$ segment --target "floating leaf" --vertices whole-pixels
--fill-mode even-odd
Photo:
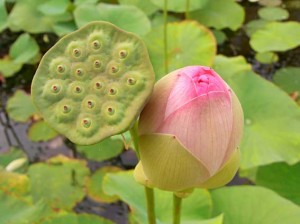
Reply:
[[[168,40],[168,59],[169,71],[175,70],[185,66],[198,64],[210,66],[212,63],[215,56],[216,48],[216,41],[212,33],[205,27],[194,21],[189,21],[185,22],[177,23],[172,23],[168,24],[168,34],[167,32]],[[153,29],[145,38],[145,41],[148,47],[149,52],[152,64],[154,68],[156,75],[156,79],[160,79],[162,77],[167,73],[164,68],[165,64],[164,56],[163,27]]]
[[[249,186],[241,186],[237,187],[225,187],[212,191],[213,207],[213,214],[217,214],[224,213],[224,224],[256,224],[261,223],[265,224],[300,223],[300,208],[293,203],[281,197],[272,191],[261,187]]]
[[[147,217],[146,200],[144,194],[144,187],[140,185],[134,180],[132,171],[125,171],[127,172],[122,172],[106,174],[104,178],[103,187],[104,192],[111,195],[117,195],[131,207],[132,214],[134,219],[137,223],[147,223]],[[206,219],[210,217],[211,206],[211,201],[210,196],[207,190],[201,189],[196,189],[191,195],[183,200],[182,208],[181,213],[181,217],[182,223],[200,223],[200,220]],[[157,223],[162,224],[168,224],[172,222],[172,193],[155,189],[155,211],[156,215]]]
[[[162,27],[164,24],[164,16],[162,12],[159,12],[155,13],[152,17],[151,22],[152,30],[153,28]],[[167,20],[168,23],[176,22],[180,22],[181,21],[180,18],[177,17],[173,15],[168,15]]]
[[[37,56],[39,52],[39,47],[34,38],[33,38],[27,33],[21,34],[18,38],[12,45],[9,52],[10,57],[17,63],[27,63],[29,62]]]
[[[300,163],[290,166],[285,163],[276,163],[266,166],[259,167],[256,177],[256,184],[269,188],[273,190],[282,196],[290,200],[299,205],[300,205],[300,180],[299,176],[300,170]]]
[[[298,38],[300,35],[300,23],[296,22],[270,22],[262,29],[257,30],[251,37],[250,42],[251,47],[257,52],[278,51],[284,51],[292,49],[300,45],[300,39]]]
[[[0,60],[0,75],[1,73],[4,77],[8,77],[7,78],[12,76],[16,73],[21,70],[22,66],[22,64],[14,62],[13,60],[8,57],[5,58],[1,59]]]
[[[241,150],[241,169],[248,169],[276,162],[284,161],[290,164],[300,161],[299,147],[300,141],[300,109],[294,101],[284,92],[270,82],[260,77],[250,70],[239,69],[246,68],[245,64],[234,58],[227,58],[226,68],[223,59],[223,66],[219,65],[217,59],[215,63],[214,68],[226,81],[230,85],[237,95],[243,107],[245,120],[244,135],[242,142],[240,146]]]
[[[159,9],[158,8],[158,7],[151,2],[151,0],[119,0],[119,3],[122,5],[133,5],[145,12],[147,15],[151,15],[152,14]]]
[[[89,170],[86,166],[86,162],[81,160],[70,159],[61,155],[56,157],[52,158],[45,163],[38,163],[30,166],[28,172],[31,184],[31,193],[34,202],[42,200],[49,206],[54,209],[61,209],[70,210],[74,207],[76,203],[82,200],[85,194],[84,191],[84,186],[87,180],[89,174]]]
[[[111,221],[95,215],[87,214],[81,214],[67,213],[65,214],[61,214],[48,219],[45,221],[41,222],[41,224],[85,224],[113,224],[113,222]]]
[[[255,54],[255,59],[261,63],[268,64],[273,63],[278,61],[278,59],[279,59],[277,54],[273,52],[260,52]]]
[[[17,1],[9,15],[8,20],[8,24],[9,28],[13,31],[19,31],[23,30],[31,33],[52,32],[53,30],[53,25],[58,22],[67,21],[71,21],[72,17],[70,12],[66,12],[62,14],[58,15],[46,15],[41,12],[38,8],[46,2],[49,2],[49,0],[44,1],[36,0],[23,0],[21,1]]]
[[[5,0],[0,0],[0,32],[6,28],[7,24],[7,14],[8,16],[5,4]]]
[[[55,24],[54,23],[53,30],[58,36],[62,36],[70,33],[76,30],[77,28],[74,21],[69,21],[65,22],[59,22]]]
[[[280,0],[258,0],[258,1],[260,5],[269,6],[278,6],[283,3],[282,2],[281,0]]]
[[[8,194],[15,196],[20,197],[28,193],[29,189],[29,181],[27,175],[10,172],[5,171],[0,169],[0,190]]]
[[[0,192],[0,223],[7,224],[30,224],[35,223],[43,217],[47,216],[50,212],[42,202],[39,202],[33,205],[27,203],[12,196],[7,195],[1,191]]]
[[[216,29],[212,30],[212,31],[216,39],[218,45],[220,45],[224,43],[226,41],[227,37],[225,33],[220,30],[217,30]]]
[[[32,124],[29,128],[28,133],[28,138],[32,141],[36,142],[43,141],[47,141],[51,139],[52,139],[58,135],[58,133],[48,125],[45,121],[41,120]]]
[[[96,144],[90,145],[76,145],[76,150],[86,157],[88,159],[98,161],[100,162],[115,157],[121,153],[123,149],[123,143],[121,140],[117,139],[114,140],[110,138],[107,138],[102,141]]]
[[[245,14],[243,7],[238,4],[235,0],[213,0],[215,1],[210,1],[201,9],[190,13],[190,17],[200,22],[201,24],[218,29],[228,28],[235,31],[242,25],[244,20]]]
[[[288,93],[299,92],[300,94],[300,68],[298,67],[286,67],[284,68],[278,69],[274,75],[273,79],[275,84],[279,86],[281,88]]]
[[[117,196],[111,196],[104,193],[102,188],[103,178],[105,174],[115,172],[119,172],[121,169],[118,167],[108,166],[106,166],[96,171],[91,177],[88,184],[87,185],[87,193],[89,197],[96,201],[110,203],[115,201],[119,199]]]
[[[70,3],[70,1],[68,0],[50,0],[46,1],[37,7],[37,9],[45,15],[59,15],[65,13]]]
[[[263,7],[258,10],[258,13],[259,17],[265,20],[272,21],[280,20],[284,20],[288,18],[289,16],[289,15],[288,11],[282,8],[278,7]]]
[[[150,22],[145,13],[140,10],[134,6],[124,5],[113,5],[101,3],[97,5],[89,4],[83,4],[77,7],[74,12],[75,21],[78,27],[81,27],[92,21],[100,20],[109,22],[117,26],[126,31],[132,32],[140,35],[144,35],[150,31]]]
[[[264,29],[265,26],[271,22],[265,20],[259,19],[256,20],[252,20],[245,25],[245,30],[248,36],[251,37],[253,33],[255,33],[257,30]]]
[[[185,12],[186,10],[186,1],[178,0],[170,0],[172,1],[168,1],[167,6],[168,4],[168,11],[181,12]],[[206,6],[206,4],[210,1],[208,0],[189,0],[189,11],[200,9]],[[164,2],[166,1],[158,0],[150,0],[161,9],[164,9]]]
[[[32,116],[33,116],[36,111],[36,110],[32,102],[30,95],[26,94],[25,92],[21,90],[17,90],[13,96],[8,99],[6,108],[7,112],[11,119],[21,122],[25,122]]]

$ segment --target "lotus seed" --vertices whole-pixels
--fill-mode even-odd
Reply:
[[[81,88],[80,87],[76,87],[75,90],[78,94],[79,93],[81,92]]]
[[[117,92],[117,90],[112,88],[109,90],[109,94],[111,95],[115,95]]]
[[[98,82],[95,83],[97,84],[95,84],[97,89],[103,88],[102,87],[102,83]]]
[[[88,102],[87,100],[88,108],[93,108],[94,107],[94,103],[93,102],[89,100]]]
[[[96,68],[100,68],[101,66],[101,62],[99,60],[95,60],[94,63],[94,67]]]
[[[83,127],[88,128],[91,126],[91,120],[88,118],[86,118],[82,120]]]
[[[92,44],[94,49],[99,49],[101,47],[101,43],[100,45],[99,41],[95,40],[95,42],[94,40]]]
[[[70,112],[70,108],[68,106],[64,105],[63,108],[63,112],[65,113],[69,113]]]
[[[59,73],[63,73],[65,71],[65,67],[63,65],[59,65],[58,67],[57,65],[57,70]]]
[[[57,93],[60,91],[60,87],[56,85],[53,85],[52,88],[52,92]]]
[[[120,58],[122,59],[126,58],[128,53],[127,52],[126,50],[121,50],[119,53]]]
[[[111,107],[107,108],[107,110],[109,115],[113,115],[115,112],[116,111],[112,108]]]
[[[75,57],[79,57],[81,54],[81,53],[79,49],[75,49],[73,50],[73,54]]]
[[[83,74],[83,70],[79,68],[80,69],[76,69],[76,74],[81,76]]]
[[[112,66],[111,69],[113,73],[117,73],[119,70],[118,66]]]
[[[136,82],[136,80],[132,78],[129,78],[127,81],[128,84],[130,85],[134,85]]]

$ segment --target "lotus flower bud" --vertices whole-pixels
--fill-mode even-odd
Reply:
[[[134,174],[137,181],[145,185],[175,192],[184,191],[196,187],[215,188],[226,184],[234,177],[239,165],[239,151],[238,146],[242,137],[243,127],[243,111],[236,95],[214,70],[208,67],[200,66],[190,66],[171,72],[156,83],[152,97],[140,115],[139,130],[140,161],[135,170]]]

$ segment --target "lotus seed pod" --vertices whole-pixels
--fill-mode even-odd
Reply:
[[[124,132],[132,126],[151,95],[155,79],[153,70],[145,44],[135,35],[124,31],[107,22],[92,22],[84,27],[62,38],[43,56],[32,82],[32,93],[33,101],[43,117],[52,127],[75,143],[85,145],[97,143],[107,137]]]

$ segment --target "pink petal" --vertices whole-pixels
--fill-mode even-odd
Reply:
[[[156,132],[161,133],[174,134],[188,150],[193,155],[202,163],[207,167],[211,175],[215,174],[224,163],[224,159],[226,155],[232,128],[232,112],[230,100],[227,93],[221,92],[210,92],[210,93],[199,96],[182,107],[169,116],[162,124],[161,126],[156,129]]]

